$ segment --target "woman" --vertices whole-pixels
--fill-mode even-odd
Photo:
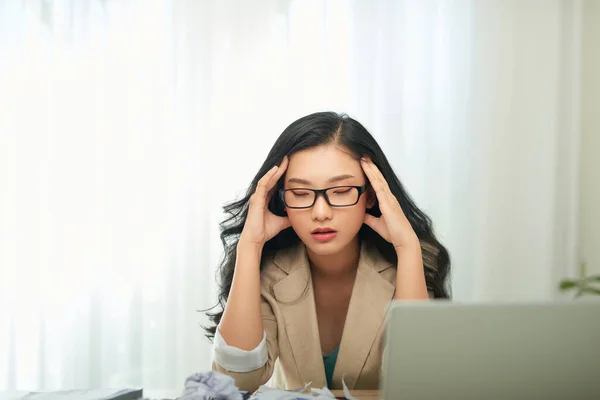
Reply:
[[[306,116],[292,123],[279,137],[244,198],[224,207],[229,216],[223,223],[221,237],[226,254],[220,269],[220,304],[224,311],[210,315],[215,325],[207,329],[209,338],[214,338],[214,369],[232,376],[240,389],[253,391],[273,377],[271,384],[284,389],[294,389],[310,382],[315,387],[342,388],[342,379],[350,389],[378,389],[382,352],[382,335],[386,308],[392,299],[425,300],[429,298],[449,298],[445,285],[450,263],[448,253],[434,236],[430,219],[411,201],[375,140],[360,123],[344,115],[324,111]]]

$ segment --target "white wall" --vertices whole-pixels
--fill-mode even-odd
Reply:
[[[585,0],[584,5],[584,26],[582,40],[583,51],[582,68],[582,109],[581,170],[580,193],[580,260],[588,262],[588,273],[600,273],[600,127],[600,1],[592,0]]]

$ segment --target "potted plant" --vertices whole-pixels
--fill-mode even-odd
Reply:
[[[600,275],[596,275],[586,276],[586,263],[581,263],[580,266],[579,277],[575,279],[564,279],[559,283],[559,288],[562,292],[571,291],[575,291],[575,299],[584,295],[600,295]]]

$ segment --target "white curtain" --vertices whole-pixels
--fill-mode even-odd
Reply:
[[[222,204],[243,192],[277,136],[294,119],[317,110],[345,111],[360,121],[375,135],[411,194],[432,219],[453,260],[452,282],[454,298],[468,301],[553,299],[558,279],[575,271],[577,248],[577,217],[580,3],[576,0],[487,0],[367,1],[317,0],[197,1],[127,0],[8,0],[0,3],[0,389],[41,390],[82,387],[141,386],[148,390],[180,390],[188,373],[210,369],[211,352],[200,325],[208,322],[197,310],[212,306],[216,300],[215,269],[221,257],[218,227]]]

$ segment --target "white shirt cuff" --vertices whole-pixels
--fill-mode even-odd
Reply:
[[[214,360],[218,365],[232,372],[249,372],[261,368],[267,363],[268,357],[268,353],[266,343],[266,333],[263,333],[263,338],[257,347],[253,350],[247,351],[228,345],[220,334],[218,326],[217,327],[213,344]]]

